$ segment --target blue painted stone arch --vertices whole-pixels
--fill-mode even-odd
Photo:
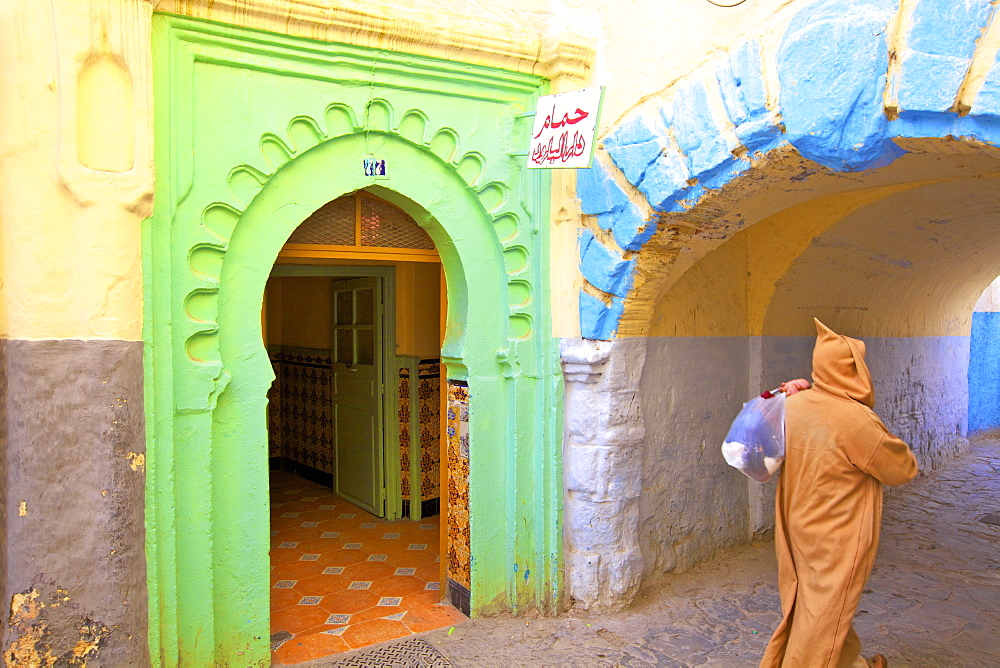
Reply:
[[[583,338],[614,339],[632,294],[635,272],[645,245],[666,221],[696,208],[703,199],[754,168],[771,153],[789,147],[808,160],[836,172],[855,172],[886,166],[905,153],[897,140],[912,138],[955,138],[1000,146],[1000,59],[988,40],[979,39],[991,27],[998,9],[991,3],[919,0],[904,14],[897,0],[820,0],[795,15],[784,32],[774,60],[766,60],[760,41],[751,40],[732,50],[727,58],[682,80],[670,98],[643,107],[610,130],[603,138],[603,149],[610,160],[578,172],[577,187],[583,214],[595,217],[581,233],[580,269],[588,285],[580,294],[580,324]],[[974,65],[987,70],[983,81],[975,76]]]

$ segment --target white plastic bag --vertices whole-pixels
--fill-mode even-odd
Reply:
[[[744,404],[742,409],[733,422],[722,446],[722,452],[727,463],[758,482],[767,482],[780,467],[784,459],[785,449],[785,440],[784,417],[786,396],[782,393],[767,392],[760,396],[752,399]]]

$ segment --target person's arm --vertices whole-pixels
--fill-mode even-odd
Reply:
[[[792,395],[799,391],[809,389],[811,385],[810,381],[802,378],[792,380],[780,383],[779,390],[783,392],[788,396]]]
[[[885,433],[878,445],[875,449],[869,462],[862,470],[886,485],[893,486],[901,485],[915,478],[919,470],[916,458],[906,443],[890,433]]]

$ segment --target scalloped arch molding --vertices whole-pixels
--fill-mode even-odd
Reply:
[[[767,170],[767,156],[790,148],[816,165],[838,172],[862,171],[888,165],[905,152],[894,139],[951,137],[1000,146],[1000,28],[994,3],[971,0],[821,0],[798,12],[785,31],[775,57],[767,58],[759,40],[747,41],[724,58],[686,78],[661,99],[648,103],[610,130],[603,139],[604,150],[617,171],[598,162],[590,169],[578,171],[578,193],[584,214],[595,217],[582,232],[579,266],[587,284],[580,294],[580,324],[583,338],[615,339],[624,314],[649,305],[636,302],[637,267],[642,263],[644,245],[651,239],[666,251],[664,262],[669,264],[686,241],[702,232],[685,223],[685,214],[741,176]],[[724,238],[740,228],[728,222],[706,232]],[[629,334],[642,333],[642,314],[635,314],[640,321]]]
[[[540,77],[445,60],[315,42],[168,15],[154,17],[157,188],[153,216],[144,227],[146,386],[148,441],[147,527],[152,655],[168,665],[268,662],[268,526],[265,396],[273,376],[261,339],[259,314],[265,283],[280,248],[296,226],[317,208],[344,193],[370,186],[409,212],[427,230],[439,250],[448,288],[448,325],[442,353],[450,378],[468,381],[470,396],[471,603],[477,614],[532,607],[548,610],[559,606],[562,573],[560,444],[562,391],[548,304],[548,175],[524,170],[510,155],[531,131],[527,111],[547,85]],[[386,179],[365,175],[362,162],[369,155],[388,161]]]
[[[226,179],[232,200],[211,202],[202,211],[201,222],[206,234],[204,240],[194,244],[188,256],[191,273],[198,279],[185,299],[188,335],[185,346],[189,359],[215,372],[220,384],[207,395],[208,400],[224,388],[228,374],[223,371],[219,355],[217,322],[219,286],[226,253],[240,220],[259,193],[285,165],[322,144],[351,142],[354,146],[342,148],[340,157],[347,159],[377,151],[382,158],[390,150],[402,160],[418,159],[417,153],[409,157],[405,145],[416,151],[433,154],[459,178],[489,216],[495,239],[482,242],[502,245],[503,265],[508,275],[507,303],[510,309],[505,330],[510,338],[525,339],[532,335],[532,282],[523,277],[530,273],[530,249],[523,244],[521,219],[508,200],[509,187],[501,181],[484,182],[486,158],[475,149],[462,153],[459,133],[451,127],[430,128],[427,114],[418,109],[409,109],[394,123],[394,109],[386,99],[373,99],[358,115],[352,107],[341,103],[330,104],[323,113],[324,124],[307,115],[297,115],[287,124],[286,138],[275,132],[265,132],[259,141],[261,164],[270,169],[265,171],[245,162],[230,169]],[[408,207],[446,256],[454,242],[424,207],[412,211],[412,204]],[[281,231],[287,237],[301,221],[301,214],[332,199],[330,188],[324,188],[317,200],[292,204],[294,211]],[[337,184],[343,192],[382,183],[367,177],[353,179],[352,187],[343,187],[352,180],[342,178]],[[206,407],[212,403],[200,400],[204,393],[196,393],[198,406]],[[400,139],[403,146],[388,148]],[[464,277],[454,276],[451,280],[464,282]]]

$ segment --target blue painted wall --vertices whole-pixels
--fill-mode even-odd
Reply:
[[[974,312],[972,320],[969,373],[969,412],[968,421],[970,433],[978,431],[1000,428],[1000,312]]]

